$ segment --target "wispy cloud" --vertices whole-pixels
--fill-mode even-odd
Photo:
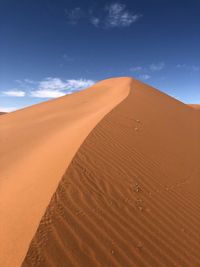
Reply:
[[[0,112],[7,112],[5,113],[10,112],[17,110],[17,108],[15,107],[1,107],[0,105]]]
[[[18,79],[14,81],[16,82],[16,83],[23,86],[25,83],[27,87],[28,83],[30,85],[37,83],[36,82],[30,79],[26,79],[28,78],[21,80]]]
[[[164,69],[165,65],[165,63],[163,62],[159,62],[161,63],[155,63],[151,64],[149,68],[150,68],[151,71],[160,71]]]
[[[74,58],[73,58],[67,54],[65,54],[67,53],[63,54],[63,59],[68,62],[74,61]]]
[[[71,79],[70,81],[70,79],[66,81],[66,85],[68,89],[76,91],[76,90],[80,90],[91,86],[96,82],[92,80],[82,79]]]
[[[59,91],[59,90],[43,89],[37,89],[39,90],[32,91],[30,95],[33,97],[40,98],[57,98],[65,95],[65,93]]]
[[[148,66],[134,66],[130,68],[130,71],[135,72],[151,72],[160,71],[164,69],[166,65],[165,62],[161,62],[157,63],[153,63]]]
[[[179,68],[187,68],[187,65],[185,64],[177,64],[176,67]]]
[[[137,77],[142,80],[147,80],[151,79],[154,72],[157,72],[163,70],[165,68],[165,64],[164,62],[160,62],[158,63],[153,63],[149,65],[140,66],[134,66],[129,69],[132,73],[133,72],[136,76]]]
[[[75,8],[70,10],[66,9],[65,12],[69,23],[73,25],[76,25],[84,15],[84,11],[79,7],[77,7]]]
[[[99,18],[95,17],[91,17],[90,20],[91,24],[95,26],[95,27],[99,27],[99,26],[101,22],[101,20]]]
[[[194,72],[198,72],[200,69],[200,67],[198,66],[191,66],[191,67]]]
[[[61,90],[65,89],[66,85],[66,82],[63,81],[59,78],[55,78],[49,77],[39,82],[39,89],[48,90],[46,89],[51,90]]]
[[[179,69],[182,69],[188,71],[195,72],[199,72],[200,71],[200,67],[196,65],[192,65],[182,64],[178,64],[175,66]]]
[[[136,67],[132,67],[131,66],[130,71],[135,72],[141,72],[144,68],[141,66],[134,66]]]
[[[3,91],[3,95],[11,97],[23,97],[27,94],[26,93],[25,91],[17,90],[14,89],[14,90]]]
[[[119,27],[127,27],[129,26],[138,20],[142,16],[139,14],[135,14],[127,9],[126,5],[119,3],[113,3],[111,4],[106,6],[105,9],[107,13],[106,15],[105,22],[106,27],[110,28]]]
[[[46,98],[56,98],[65,95],[65,93],[61,91],[64,90],[66,86],[66,83],[62,81],[62,80],[58,78],[53,78],[49,77],[43,80],[38,83],[38,87],[34,90],[31,91],[30,95],[31,97]]]
[[[30,92],[30,96],[32,97],[43,98],[55,98],[63,96],[67,94],[71,94],[72,93],[91,86],[95,83],[93,80],[81,79],[74,79],[62,80],[59,78],[55,78],[49,77],[39,82],[38,87]]]
[[[128,9],[126,5],[119,2],[114,2],[114,3],[104,6],[102,10],[101,9],[101,13],[99,16],[99,9],[98,11],[98,15],[96,15],[96,10],[91,9],[87,10],[84,10],[79,7],[69,10],[65,10],[66,15],[69,23],[73,25],[75,25],[79,23],[84,18],[90,22],[93,26],[106,29],[111,28],[122,28],[131,26],[134,23],[139,20],[142,16],[141,14],[137,14]]]
[[[144,80],[149,80],[151,77],[151,75],[147,74],[141,74],[140,76],[139,74],[139,79]]]

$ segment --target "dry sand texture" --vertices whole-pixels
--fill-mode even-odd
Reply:
[[[40,221],[51,198],[57,187],[60,180],[74,155],[85,138],[98,122],[112,109],[128,95],[130,88],[131,79],[126,78],[122,79],[117,79],[101,82],[90,88],[79,93],[67,96],[17,111],[0,117],[0,223],[0,267],[16,267],[20,266]]]
[[[200,267],[200,169],[199,165],[200,151],[199,134],[200,136],[199,114],[196,110],[138,81],[132,80],[130,93],[125,99],[103,118],[90,133],[77,152],[61,180],[42,219],[24,260],[22,267],[106,267],[176,267]],[[113,88],[118,91],[122,81],[123,86],[130,86],[130,80],[119,79],[103,82],[106,90]],[[39,191],[49,195],[55,188],[58,180],[55,175],[48,179],[42,177],[44,184],[54,183],[53,189],[49,190],[45,186]],[[47,202],[46,198],[42,205],[41,212],[35,215],[34,208],[29,214],[32,220],[37,216],[37,221]],[[19,185],[19,178],[12,167],[13,178]],[[120,93],[120,100],[127,94],[127,88],[124,87],[125,93]],[[38,145],[35,156],[41,155]],[[105,103],[111,101],[112,97],[106,100],[105,95]],[[71,97],[71,99],[78,98],[78,94]],[[66,152],[66,144],[61,147]],[[48,114],[52,117],[53,108]],[[40,163],[45,164],[43,156]],[[28,199],[27,207],[32,205]],[[46,106],[57,102],[48,102]],[[32,179],[31,174],[25,179]],[[27,238],[28,242],[33,232]],[[64,101],[64,98],[56,101]],[[61,107],[62,113],[65,108]]]

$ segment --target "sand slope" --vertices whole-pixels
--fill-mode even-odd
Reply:
[[[22,267],[76,267],[94,267],[98,266],[127,267],[141,266],[164,267],[196,267],[200,266],[200,169],[199,164],[200,152],[199,133],[200,135],[199,114],[192,108],[177,101],[142,83],[132,80],[132,88],[128,97],[113,110],[97,125],[84,142],[73,159],[54,194],[30,246],[28,253],[23,263]]]
[[[200,110],[200,105],[198,104],[190,104],[189,106],[197,110]]]
[[[52,196],[55,191],[60,180],[72,158],[85,138],[92,129],[108,112],[128,95],[130,88],[131,79],[127,78],[99,82],[94,87],[73,95],[67,96],[15,112],[0,117],[0,223],[0,267],[16,267],[20,266],[39,223]]]
[[[7,114],[4,112],[0,112],[0,116],[1,115]]]

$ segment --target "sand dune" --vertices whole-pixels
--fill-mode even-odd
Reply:
[[[197,110],[200,110],[200,105],[196,104],[190,104],[189,106]]]
[[[7,114],[4,112],[0,112],[0,116],[1,115]]]
[[[60,180],[72,158],[83,141],[92,129],[108,112],[128,95],[130,88],[131,79],[126,78],[122,79],[116,79],[98,83],[94,87],[81,92],[14,112],[0,117],[0,217],[0,234],[1,238],[0,247],[0,267],[11,267],[20,266],[39,223],[52,196],[55,191]]]
[[[146,85],[134,80],[118,80],[104,81],[103,87],[117,89],[122,83],[131,88],[130,92],[126,98],[104,117],[90,133],[77,152],[61,180],[58,187],[51,200],[41,221],[22,265],[24,267],[51,267],[55,266],[64,267],[92,267],[96,266],[123,267],[145,266],[160,267],[196,267],[200,266],[200,169],[199,164],[200,152],[199,133],[200,135],[199,114],[192,108]],[[126,93],[119,97],[121,101],[127,93]],[[92,91],[85,91],[86,95]]]

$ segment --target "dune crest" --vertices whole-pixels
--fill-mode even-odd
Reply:
[[[66,96],[14,112],[0,117],[0,212],[0,234],[1,238],[0,247],[0,266],[5,267],[16,267],[20,266],[35,232],[49,202],[61,178],[79,147],[89,133],[103,117],[125,98],[129,93],[132,80],[129,78],[117,78],[103,81],[84,91],[71,95]]]
[[[200,207],[199,202],[200,170],[199,165],[200,151],[199,134],[200,136],[199,113],[188,106],[162,93],[147,85],[133,80],[129,96],[104,117],[91,132],[79,149],[65,173],[42,219],[22,265],[24,267],[49,267],[53,266],[66,267],[98,267],[102,266],[123,267],[179,267],[200,267]]]

